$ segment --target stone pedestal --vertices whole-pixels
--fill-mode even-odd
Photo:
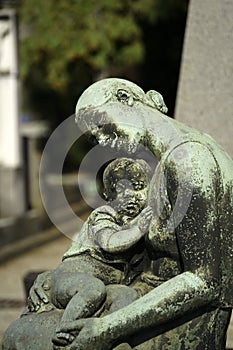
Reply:
[[[39,170],[41,158],[41,153],[38,149],[37,144],[39,139],[45,137],[48,133],[49,129],[47,123],[43,121],[29,121],[20,124],[20,135],[24,138],[25,144],[25,151],[27,154],[27,161],[25,165],[25,170],[26,176],[28,196],[27,197],[30,207],[39,211],[37,212],[43,212],[43,205],[41,199],[40,191],[39,186]]]

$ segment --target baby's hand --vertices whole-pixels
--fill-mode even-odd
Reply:
[[[144,234],[148,232],[150,223],[152,218],[152,208],[148,206],[149,207],[144,208],[140,214],[139,213],[138,218],[137,225],[141,232]]]

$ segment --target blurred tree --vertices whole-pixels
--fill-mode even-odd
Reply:
[[[36,0],[24,0],[19,10],[22,27],[21,58],[21,77],[34,89],[40,90],[40,80],[43,80],[43,91],[47,94],[49,89],[58,93],[63,93],[75,80],[80,82],[81,88],[100,75],[105,76],[114,71],[121,70],[125,67],[134,65],[142,62],[144,55],[143,35],[139,20],[144,18],[148,21],[154,21],[156,14],[156,1],[152,0],[115,0],[111,1],[107,0],[65,0]]]
[[[21,40],[20,51],[21,65],[21,74],[24,84],[24,105],[37,113],[39,117],[43,117],[50,121],[52,129],[74,111],[75,104],[80,93],[93,81],[106,76],[120,76],[135,80],[143,87],[159,88],[158,79],[156,79],[156,87],[150,77],[157,74],[152,70],[163,72],[161,65],[156,69],[155,62],[161,63],[165,56],[165,61],[169,66],[169,54],[172,62],[177,63],[176,45],[175,43],[177,32],[169,29],[170,24],[181,17],[185,19],[188,0],[182,0],[66,0],[23,0],[19,8],[21,28],[20,36]],[[167,28],[167,36],[164,43],[159,39],[161,24]],[[183,33],[179,34],[181,44],[183,39]],[[145,81],[144,86],[140,81],[140,77]],[[175,50],[168,52],[173,45]]]
[[[36,0],[23,0],[19,10],[21,26],[21,75],[30,91],[28,102],[32,101],[35,108],[39,113],[44,110],[43,101],[51,99],[51,103],[45,108],[47,112],[52,112],[53,108],[66,111],[65,105],[69,99],[67,94],[72,95],[71,88],[76,97],[93,80],[110,75],[124,74],[129,68],[143,62],[145,57],[145,48],[144,27],[150,28],[162,18],[169,19],[186,10],[188,1],[182,0],[165,0],[87,0]],[[60,95],[59,102],[55,107],[53,99]]]

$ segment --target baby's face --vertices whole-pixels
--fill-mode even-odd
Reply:
[[[134,177],[130,180],[125,179],[117,181],[116,188],[116,197],[112,204],[112,205],[119,215],[123,216],[127,216],[132,218],[138,215],[146,205],[147,201],[148,191],[149,183],[148,185],[148,180],[144,173],[136,173]]]

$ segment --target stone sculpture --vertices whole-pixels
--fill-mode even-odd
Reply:
[[[72,343],[60,345],[60,349],[73,350],[107,350],[115,348],[146,350],[164,349],[168,350],[191,349],[225,349],[226,333],[233,304],[232,279],[233,252],[232,236],[233,228],[233,162],[220,146],[210,137],[165,116],[166,107],[160,94],[154,91],[145,94],[137,85],[125,80],[112,78],[99,81],[88,88],[79,99],[76,110],[76,121],[79,127],[95,136],[101,145],[113,148],[131,158],[137,156],[142,147],[147,148],[157,158],[158,163],[151,180],[147,206],[152,207],[152,217],[148,231],[145,235],[145,246],[149,261],[143,265],[143,270],[128,286],[136,289],[136,285],[142,285],[144,289],[142,296],[131,303],[109,314],[75,320],[58,330],[73,335]],[[55,310],[29,314],[16,321],[10,326],[5,335],[3,350],[23,349],[28,350],[52,349],[49,345],[62,316],[63,312]],[[31,291],[31,297],[35,300],[46,300],[46,289],[49,279],[49,275],[40,275]],[[29,330],[32,323],[34,325],[32,337]],[[43,344],[35,347],[39,339]],[[33,338],[37,341],[33,346]],[[40,339],[40,333],[45,336]]]
[[[63,261],[51,275],[50,299],[53,305],[60,309],[65,309],[61,319],[59,327],[61,330],[77,319],[86,318],[91,316],[110,313],[125,306],[139,297],[136,288],[126,287],[144,270],[130,268],[135,254],[140,255],[141,261],[145,256],[145,250],[142,239],[148,231],[152,215],[151,207],[146,207],[149,184],[149,179],[146,174],[151,172],[145,161],[126,158],[119,158],[109,164],[104,172],[103,178],[105,187],[105,195],[109,204],[95,209],[84,224],[70,248],[63,257]],[[74,339],[74,335],[57,330],[52,342],[57,346],[70,344]],[[31,310],[35,306],[31,302]]]

